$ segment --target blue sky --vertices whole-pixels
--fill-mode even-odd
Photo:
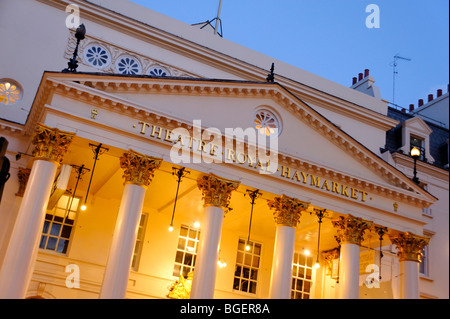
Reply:
[[[395,103],[406,108],[411,104],[417,105],[418,99],[427,99],[428,94],[436,94],[437,88],[447,92],[449,77],[449,0],[420,1],[416,0],[339,0],[315,0],[311,1],[299,0],[223,0],[221,15],[224,38],[346,86],[350,86],[353,77],[368,68],[380,88],[383,99],[393,102],[393,69],[392,65],[395,54],[412,60],[398,60],[395,87]],[[131,0],[153,10],[189,24],[197,23],[213,19],[217,13],[219,0]],[[366,19],[373,11],[366,12],[366,7],[373,3],[379,7],[379,28],[367,28]]]

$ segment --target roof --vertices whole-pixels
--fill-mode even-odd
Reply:
[[[444,167],[444,165],[448,164],[448,152],[447,145],[449,138],[449,130],[434,123],[429,121],[425,118],[422,118],[431,129],[433,131],[430,135],[430,155],[434,158],[435,162],[433,164],[429,163],[428,164],[444,169],[449,169]],[[413,115],[409,113],[403,112],[389,106],[387,115],[391,118],[398,120],[400,123],[393,129],[386,132],[386,142],[385,149],[389,150],[391,153],[402,152],[397,150],[401,147],[402,133],[402,123],[409,119],[413,118],[421,115]]]

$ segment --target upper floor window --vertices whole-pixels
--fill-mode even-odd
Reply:
[[[425,156],[425,152],[424,141],[422,138],[417,137],[413,135],[410,135],[410,149],[412,149],[414,147],[418,148],[420,150],[420,154],[421,154],[419,158],[420,160],[424,160]]]
[[[0,82],[0,103],[4,104],[5,105],[12,105],[16,103],[21,100],[22,96],[22,90],[19,84],[16,82],[12,80],[8,79],[1,79]]]
[[[425,276],[429,276],[428,265],[428,246],[425,246],[422,250],[422,256],[421,261],[419,265],[419,273]]]
[[[122,55],[117,59],[115,64],[116,68],[117,71],[122,74],[129,75],[138,75],[142,73],[142,68],[141,64],[138,59],[130,55]]]
[[[101,69],[105,68],[111,64],[111,55],[109,51],[103,46],[99,44],[95,43],[88,45],[84,50],[84,58],[87,64],[96,68]]]
[[[62,195],[55,206],[52,211],[47,211],[40,241],[39,248],[54,251],[60,253],[66,254],[74,225],[74,223],[80,202],[80,198],[69,196],[71,195]]]

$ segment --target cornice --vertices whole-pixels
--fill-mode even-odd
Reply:
[[[373,153],[300,100],[276,83],[208,80],[204,79],[184,79],[137,77],[127,77],[114,75],[96,74],[72,74],[46,73],[43,80],[45,84],[40,89],[36,98],[36,102],[32,110],[30,120],[27,124],[27,129],[34,127],[37,118],[36,114],[40,114],[50,92],[61,94],[94,106],[153,123],[171,129],[181,126],[192,131],[192,124],[183,119],[151,110],[147,106],[121,98],[114,94],[118,92],[139,91],[149,94],[160,94],[200,96],[241,97],[260,97],[269,98],[281,105],[302,121],[367,167],[368,169],[382,177],[390,186],[382,185],[348,174],[320,164],[313,164],[293,154],[289,154],[283,150],[279,150],[279,161],[291,167],[346,183],[382,196],[405,202],[414,203],[420,206],[427,207],[437,199],[425,192],[402,173]]]
[[[86,1],[78,0],[37,0],[64,10],[70,2],[81,6],[85,17],[93,19],[96,23],[100,23],[141,40],[158,45],[158,46],[221,70],[234,74],[238,77],[253,81],[260,81],[266,78],[268,70],[225,54],[170,33],[134,19]],[[384,115],[352,102],[319,90],[307,85],[277,74],[276,78],[278,82],[309,103],[323,107],[337,113],[386,131],[395,127],[399,122]]]
[[[448,184],[449,178],[449,170],[442,168],[436,166],[422,161],[417,161],[417,169],[422,173],[429,175],[447,182]],[[398,152],[395,152],[391,154],[394,161],[398,164],[408,167],[412,168],[414,164],[414,160],[409,156]]]

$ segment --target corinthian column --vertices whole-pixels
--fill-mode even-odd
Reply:
[[[419,299],[419,262],[421,261],[422,253],[422,249],[429,244],[429,238],[424,237],[408,232],[393,236],[390,237],[392,243],[396,245],[398,249],[398,253],[400,264],[400,299]]]
[[[295,245],[295,239],[296,227],[301,216],[301,212],[307,209],[309,203],[303,201],[283,195],[275,198],[267,203],[273,211],[273,215],[277,225],[274,251],[269,295],[271,299],[290,299],[290,294],[292,271],[292,264]]]
[[[138,228],[143,206],[144,198],[146,189],[152,180],[155,170],[161,166],[162,159],[147,156],[130,150],[120,158],[120,166],[124,171],[123,177],[125,181],[125,185],[119,210],[107,263],[104,275],[103,282],[100,294],[100,298],[105,299],[121,299],[125,298],[127,285]]]
[[[33,154],[33,163],[21,204],[0,273],[0,298],[24,298],[33,272],[46,210],[56,172],[75,134],[38,124],[32,139],[34,147]]]
[[[218,256],[224,213],[224,208],[228,207],[231,196],[231,192],[237,189],[239,182],[222,178],[213,174],[209,174],[198,179],[197,184],[203,195],[204,205],[204,212],[201,227],[201,233],[198,254],[196,262],[190,297],[193,299],[213,299],[214,293]]]
[[[339,240],[341,245],[340,256],[339,274],[340,290],[340,299],[359,299],[359,268],[360,246],[365,230],[369,229],[372,225],[372,222],[350,215],[340,216],[338,220],[333,221],[333,226],[337,229]]]

